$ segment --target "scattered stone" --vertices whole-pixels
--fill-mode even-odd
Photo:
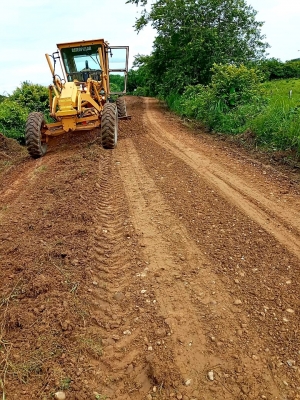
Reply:
[[[210,381],[214,381],[214,372],[213,371],[209,371],[208,374],[208,378]]]
[[[166,336],[166,330],[163,328],[158,328],[155,332],[157,336],[161,338]]]
[[[295,311],[293,309],[289,308],[285,310],[287,311],[286,312],[290,313],[294,313]]]
[[[296,362],[295,360],[287,360],[287,363],[289,367],[295,366]]]
[[[128,365],[128,366],[126,370],[125,374],[129,375],[133,372],[134,368],[132,364]]]
[[[66,398],[66,396],[64,392],[60,391],[58,393],[57,391],[54,395],[55,399],[58,400],[65,400]]]
[[[116,292],[113,297],[114,297],[115,300],[119,301],[123,300],[124,296],[125,295],[121,292]]]
[[[235,305],[241,305],[242,303],[243,302],[239,299],[236,299],[234,302]]]

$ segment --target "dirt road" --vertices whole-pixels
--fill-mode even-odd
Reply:
[[[100,148],[92,134],[62,138],[60,143],[51,143],[44,159],[32,160],[17,146],[2,144],[0,155],[1,178],[0,185],[0,314],[0,388],[7,399],[51,399],[58,390],[64,392],[67,400],[104,399],[108,400],[151,399],[217,400],[232,399],[300,399],[300,224],[299,175],[274,169],[236,147],[203,134],[196,134],[152,99],[127,98],[128,110],[132,117],[132,122],[121,121],[118,147],[112,152]]]

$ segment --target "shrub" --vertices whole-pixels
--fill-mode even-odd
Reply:
[[[28,114],[28,109],[23,107],[18,102],[8,99],[0,103],[0,132],[4,134],[5,136],[13,138],[22,141],[22,137],[24,136],[25,126]]]
[[[9,137],[16,139],[23,144],[24,140],[24,136],[26,121],[29,113],[35,111],[40,111],[45,115],[46,121],[49,117],[49,106],[48,89],[45,87],[40,85],[27,82],[23,82],[9,97],[3,99],[0,103],[0,132]]]
[[[30,112],[36,111],[41,112],[47,116],[49,115],[49,100],[48,89],[42,85],[34,84],[27,82],[23,82],[20,87],[15,90],[9,98],[11,100],[17,102],[21,106],[25,108]]]

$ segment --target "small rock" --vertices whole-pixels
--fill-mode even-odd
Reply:
[[[183,398],[182,394],[180,393],[178,393],[176,398],[179,400],[182,400]]]
[[[131,335],[131,331],[130,330],[126,330],[122,333],[125,335]]]
[[[241,305],[242,303],[243,302],[239,299],[236,299],[234,302],[235,305]]]
[[[116,292],[113,297],[114,297],[115,300],[119,301],[123,299],[124,298],[124,294],[120,292]]]
[[[211,381],[215,380],[214,379],[214,372],[213,371],[209,371],[208,374],[208,379]]]
[[[155,385],[152,390],[153,390],[154,393],[157,392],[157,387]]]
[[[295,360],[287,360],[287,363],[289,367],[295,366],[296,363]]]
[[[166,336],[167,333],[165,329],[163,328],[158,328],[155,332],[157,336],[161,338]]]
[[[144,289],[142,290],[141,291],[141,292],[139,293],[144,294],[148,291]]]
[[[97,286],[98,284],[98,282],[96,281],[94,281],[92,282],[94,286]]]
[[[134,368],[132,364],[128,365],[128,366],[126,370],[125,374],[129,375],[133,372]]]
[[[58,393],[57,391],[54,395],[55,399],[60,400],[65,400],[66,398],[66,396],[64,392],[60,391]]]
[[[150,394],[148,394],[146,398],[148,400],[152,400],[152,395]]]
[[[148,351],[153,351],[153,347],[152,346],[148,346]]]
[[[187,379],[185,382],[186,387],[187,386],[190,386],[192,381],[191,379]]]
[[[287,311],[286,312],[290,313],[294,313],[295,311],[293,309],[289,308],[285,310]]]

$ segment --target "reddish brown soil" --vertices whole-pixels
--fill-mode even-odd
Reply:
[[[50,144],[46,156],[38,160],[31,160],[21,147],[2,137],[0,143],[0,314],[0,391],[3,399],[52,399],[57,391],[63,391],[68,399],[136,400],[149,399],[221,400],[228,399],[248,399],[289,400],[300,399],[300,348],[299,344],[300,310],[300,225],[299,174],[290,170],[280,170],[232,144],[217,140],[202,132],[194,132],[168,113],[153,99],[128,98],[127,105],[133,121],[121,121],[118,147],[112,151],[101,150],[92,134],[67,136]]]

